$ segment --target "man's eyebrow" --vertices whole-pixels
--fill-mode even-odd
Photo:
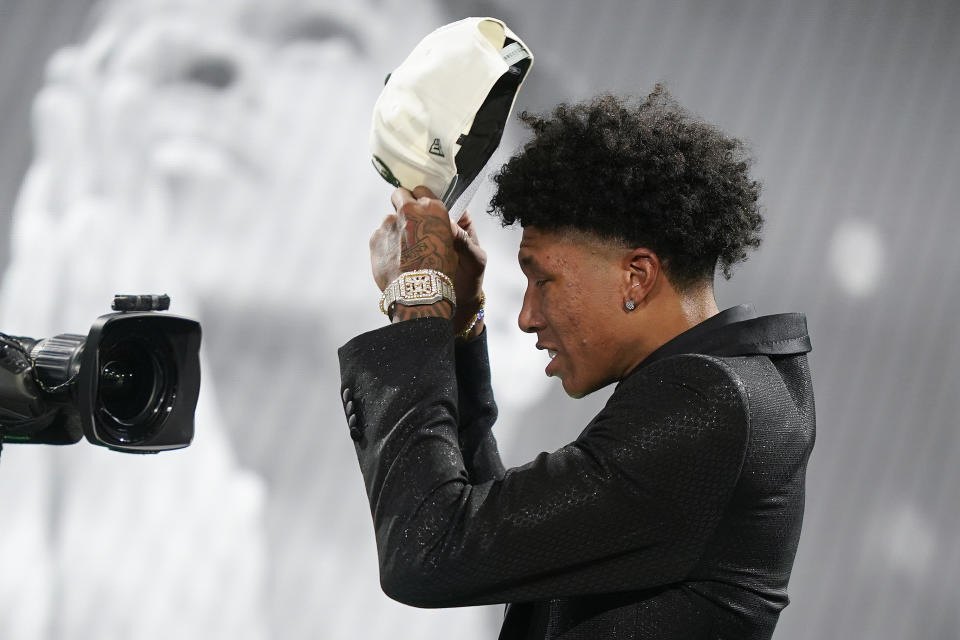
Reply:
[[[539,266],[536,260],[532,254],[526,254],[519,256],[519,263],[521,266],[537,268]]]

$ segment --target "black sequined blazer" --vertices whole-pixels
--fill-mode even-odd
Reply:
[[[805,466],[814,441],[814,403],[806,353],[811,349],[804,316],[797,314],[757,317],[742,305],[725,311],[666,343],[619,383],[606,405],[573,443],[515,469],[503,469],[491,430],[497,412],[491,390],[485,336],[456,347],[449,322],[434,318],[402,322],[359,336],[340,349],[343,402],[372,509],[383,590],[393,599],[422,608],[510,602],[499,638],[602,639],[767,639],[788,600],[786,590],[802,524]]]

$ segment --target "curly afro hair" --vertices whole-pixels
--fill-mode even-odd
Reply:
[[[747,258],[747,248],[759,247],[763,220],[758,202],[761,186],[747,174],[752,163],[741,141],[726,135],[716,127],[693,117],[659,83],[644,101],[635,106],[616,96],[604,94],[582,104],[559,104],[548,117],[521,112],[520,118],[533,132],[533,138],[494,177],[497,188],[488,210],[500,217],[504,226],[518,223],[552,231],[577,230],[632,247],[646,247],[657,253],[672,284],[680,290],[712,278],[718,264],[728,280],[732,265]]]

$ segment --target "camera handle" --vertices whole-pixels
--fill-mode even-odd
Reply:
[[[151,311],[165,311],[169,309],[170,305],[170,298],[167,294],[159,295],[118,295],[114,296],[114,300],[111,306],[114,311],[138,311],[142,312]]]

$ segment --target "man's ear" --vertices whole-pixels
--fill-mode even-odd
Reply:
[[[642,247],[632,249],[623,256],[623,291],[625,308],[631,308],[627,301],[632,301],[632,308],[640,308],[646,301],[661,277],[662,269],[660,259],[652,250]]]

